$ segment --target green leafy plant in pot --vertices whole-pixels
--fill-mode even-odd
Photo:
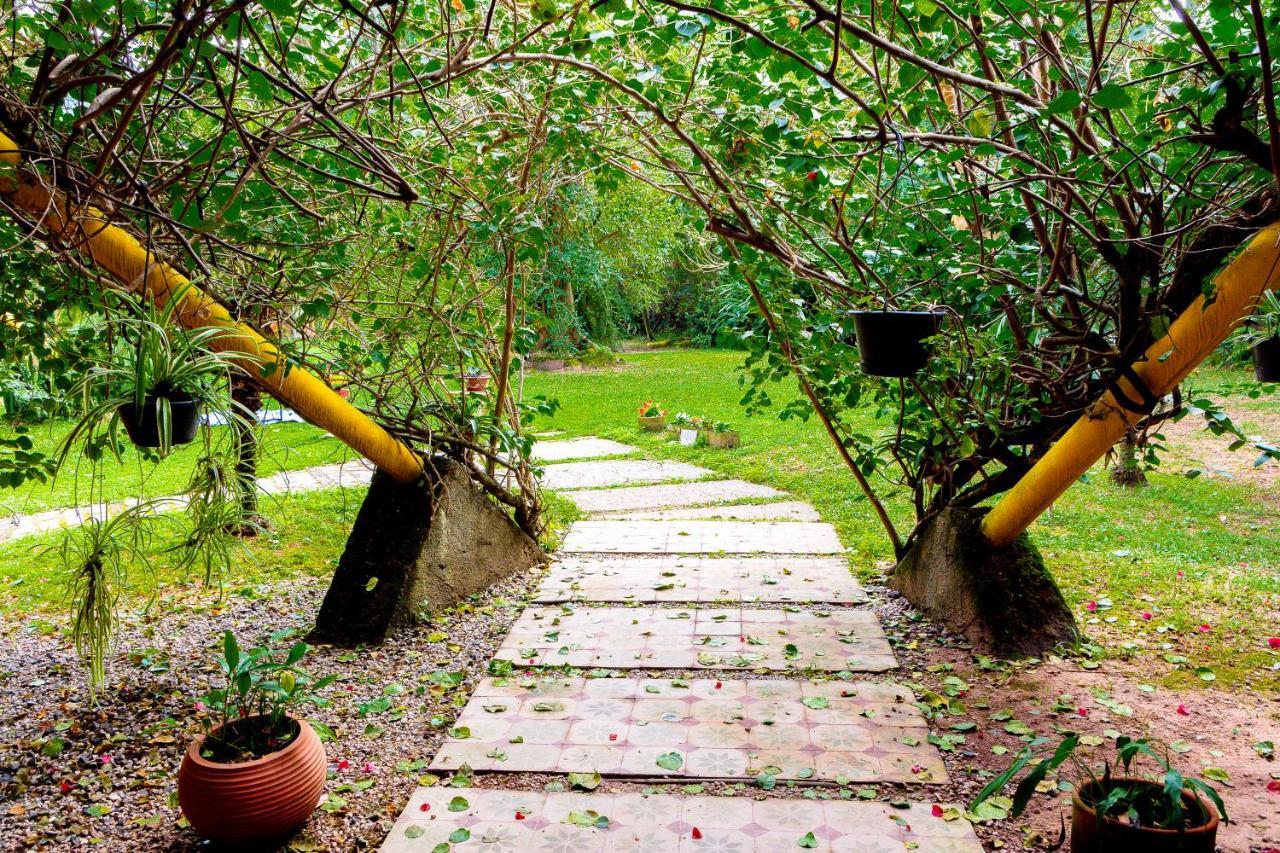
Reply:
[[[261,648],[242,650],[230,630],[225,632],[218,662],[225,684],[211,691],[204,700],[216,715],[206,733],[194,741],[186,751],[178,776],[179,801],[184,815],[199,835],[219,842],[250,843],[284,838],[302,826],[316,807],[324,785],[327,763],[324,748],[310,723],[290,712],[301,706],[325,704],[318,693],[334,681],[336,676],[315,678],[299,666],[309,647],[300,641],[284,652]]]
[[[1066,735],[1053,749],[1046,748],[1047,738],[1036,738],[1016,756],[1010,767],[990,781],[970,804],[971,812],[1026,770],[1014,789],[1012,816],[1021,816],[1040,782],[1070,759],[1081,774],[1072,799],[1071,851],[1077,853],[1214,853],[1219,819],[1227,820],[1226,806],[1217,791],[1204,780],[1186,776],[1172,767],[1166,755],[1159,754],[1148,740],[1121,736],[1116,739],[1117,765],[1125,775],[1114,776],[1112,763],[1105,761],[1102,774],[1076,754],[1081,739],[1074,733]],[[1161,771],[1150,779],[1135,775],[1134,766],[1140,757],[1150,761]]]
[[[734,448],[740,445],[740,436],[730,423],[720,420],[713,420],[707,428],[706,435],[707,444],[712,447],[725,448]]]
[[[185,329],[176,322],[174,314],[184,297],[184,291],[175,291],[161,308],[149,299],[142,301],[128,294],[115,294],[117,318],[112,320],[123,343],[88,369],[76,389],[82,400],[81,414],[63,442],[63,458],[74,444],[100,440],[99,427],[106,420],[106,444],[118,449],[118,430],[122,424],[134,445],[167,454],[172,447],[193,441],[199,429],[201,408],[218,409],[228,407],[226,387],[229,376],[255,361],[243,352],[220,351],[215,343],[235,332],[221,327]]]
[[[490,375],[481,369],[476,367],[469,367],[464,371],[463,378],[463,384],[467,393],[482,393],[486,391],[490,381]]]
[[[1272,290],[1263,294],[1259,301],[1254,314],[1247,319],[1235,337],[1238,341],[1250,348],[1257,381],[1271,383],[1280,382],[1280,292]]]

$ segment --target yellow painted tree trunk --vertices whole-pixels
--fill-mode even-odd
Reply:
[[[17,144],[0,133],[0,194],[39,224],[50,242],[77,250],[95,267],[106,272],[124,289],[149,295],[161,306],[177,291],[183,292],[183,302],[174,315],[188,328],[217,326],[232,332],[218,337],[214,344],[222,350],[243,352],[257,357],[245,366],[264,389],[314,425],[327,430],[401,482],[411,481],[422,473],[421,459],[408,447],[339,396],[322,381],[301,367],[287,366],[283,353],[249,326],[236,321],[218,302],[192,284],[184,275],[146,249],[128,232],[110,222],[105,214],[93,207],[73,206],[62,192],[46,184],[39,175],[23,167]]]
[[[1172,323],[1167,333],[1149,347],[1142,358],[1132,365],[1133,372],[1156,398],[1168,394],[1192,372],[1256,306],[1263,293],[1280,285],[1280,223],[1274,223],[1256,234],[1245,249],[1216,277],[1211,299],[1202,295]],[[1010,545],[1025,529],[1146,415],[1122,406],[1114,393],[1108,390],[984,517],[981,532],[991,545],[999,547]],[[1115,383],[1123,396],[1135,401],[1144,399],[1132,379],[1122,376]]]

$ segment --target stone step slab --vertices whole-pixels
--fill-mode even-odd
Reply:
[[[840,608],[825,612],[734,608],[690,609],[606,607],[562,607],[530,607],[522,613],[494,657],[522,666],[553,666],[680,669],[737,669],[783,671],[876,672],[896,668],[896,659],[873,612]]]
[[[796,853],[801,839],[813,834],[815,850],[830,853],[887,853],[910,850],[920,853],[983,853],[971,826],[961,818],[949,820],[933,816],[933,804],[923,803],[900,809],[879,802],[822,801],[634,793],[583,793],[471,789],[418,788],[381,848],[384,853],[429,853],[442,844],[452,850],[491,853],[687,853]]]
[[[593,457],[623,456],[637,452],[636,447],[615,441],[593,437],[584,437],[571,439],[551,441],[538,441],[533,445],[532,458],[540,462],[552,462],[571,459],[585,459]]]
[[[766,521],[752,522],[685,520],[605,520],[589,519],[573,523],[561,546],[561,552],[567,554],[580,553],[685,554],[708,553],[745,554],[769,553],[776,554],[838,554],[844,551],[834,527],[827,523]]]
[[[431,765],[436,770],[454,770],[465,765],[477,771],[566,773],[579,772],[621,777],[742,780],[769,773],[782,780],[941,783],[948,778],[937,749],[927,742],[928,728],[909,691],[891,684],[832,681],[575,678],[485,680],[481,682]]]
[[[707,520],[747,521],[771,520],[815,522],[821,521],[821,516],[811,505],[797,501],[781,501],[773,503],[679,508],[619,513],[611,513],[606,517],[640,520],[700,519]]]
[[[563,496],[571,500],[584,512],[594,514],[718,504],[751,499],[778,499],[786,497],[787,493],[770,487],[741,480],[710,480],[677,484],[621,487],[604,490],[564,491]]]
[[[714,474],[710,470],[682,462],[662,460],[620,459],[611,460],[568,462],[547,465],[543,468],[542,487],[553,490],[576,489],[600,489],[644,483],[654,483],[673,480],[699,480]]]
[[[778,556],[713,557],[702,555],[628,555],[620,556],[565,556],[555,562],[541,585],[534,601],[545,603],[572,601],[599,602],[671,602],[796,603],[809,602],[854,604],[867,601],[867,595],[851,575],[846,560],[836,557]]]

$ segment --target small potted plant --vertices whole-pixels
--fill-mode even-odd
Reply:
[[[1246,320],[1236,338],[1250,348],[1257,381],[1271,383],[1280,382],[1280,292],[1273,290],[1265,292],[1259,300],[1254,315]]]
[[[730,423],[720,420],[714,420],[706,427],[706,439],[708,446],[720,448],[737,448],[740,443],[740,436]]]
[[[465,369],[463,376],[463,382],[466,392],[476,394],[485,392],[490,382],[490,375],[486,372],[476,367],[469,367]]]
[[[1125,850],[1159,853],[1214,853],[1219,819],[1227,820],[1226,808],[1218,792],[1203,780],[1182,775],[1147,740],[1120,736],[1114,742],[1123,776],[1113,776],[1111,762],[1105,762],[1102,775],[1075,754],[1080,742],[1077,734],[1067,734],[1052,751],[1045,749],[1047,738],[1037,738],[1021,751],[1009,768],[992,780],[969,805],[971,811],[998,792],[1034,761],[1034,767],[1018,782],[1013,798],[1013,817],[1021,815],[1040,783],[1067,760],[1072,760],[1082,774],[1072,800],[1071,850],[1075,853],[1108,853]],[[1138,756],[1151,760],[1161,771],[1157,778],[1142,778],[1134,774],[1133,766]]]
[[[652,401],[646,401],[638,407],[638,423],[641,428],[650,431],[659,432],[665,428],[665,411]]]
[[[887,377],[912,377],[927,365],[931,350],[924,341],[938,334],[944,314],[939,311],[899,311],[886,309],[877,311],[852,311],[852,315],[862,370],[869,375]]]
[[[178,787],[180,809],[199,835],[218,842],[248,844],[284,838],[303,825],[317,806],[328,768],[324,748],[311,725],[289,711],[305,704],[324,704],[317,693],[335,680],[334,675],[316,679],[298,666],[309,647],[300,641],[284,654],[261,648],[242,651],[230,630],[224,634],[222,654],[218,661],[226,685],[211,691],[204,701],[215,712],[215,723],[188,747],[179,772]]]

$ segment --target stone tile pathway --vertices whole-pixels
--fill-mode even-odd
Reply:
[[[867,598],[842,557],[770,556],[713,557],[701,555],[648,555],[644,556],[563,556],[553,565],[535,600],[542,603],[573,601],[618,602],[788,602],[863,603]]]
[[[259,489],[266,494],[293,493],[336,488],[366,486],[370,481],[373,469],[363,458],[349,461],[277,473],[258,480]],[[81,525],[90,518],[103,515],[103,507],[85,507],[55,509],[27,515],[0,515],[0,541]],[[179,511],[186,506],[182,497],[170,496],[159,499],[158,511]],[[109,517],[141,502],[136,497],[108,504],[105,509]]]
[[[636,447],[614,441],[592,437],[586,437],[555,441],[538,441],[533,445],[532,458],[539,462],[553,462],[572,459],[584,459],[594,457],[624,456],[637,452]]]
[[[447,742],[431,764],[434,769],[452,770],[467,764],[472,770],[581,772],[620,776],[753,779],[770,768],[777,779],[919,782],[945,782],[947,775],[936,750],[927,743],[928,727],[906,690],[890,685],[863,682],[752,680],[746,681],[562,678],[543,681],[498,684],[489,678],[481,683],[454,728],[470,735]]]
[[[495,655],[520,665],[676,669],[718,669],[850,671],[873,672],[895,668],[897,664],[873,612],[847,609],[821,612],[731,608],[687,609],[608,607],[530,607],[521,615]]]
[[[564,490],[561,495],[571,500],[583,511],[589,513],[610,513],[660,509],[674,507],[703,506],[747,499],[779,499],[786,497],[786,493],[766,486],[739,480],[715,480],[671,485],[656,485],[586,491]],[[548,485],[544,478],[544,483],[548,488],[571,489],[576,487],[555,487]]]
[[[602,517],[636,519],[694,519],[717,520],[780,520],[814,522],[821,521],[821,517],[815,509],[809,505],[799,501],[781,501],[761,504],[742,504],[722,506],[689,507],[619,513],[609,513]]]
[[[604,488],[641,483],[654,483],[673,480],[700,480],[714,473],[709,470],[683,462],[621,459],[608,461],[583,461],[546,465],[541,482],[545,488],[554,490],[571,489]]]
[[[810,849],[835,853],[882,853],[913,850],[925,853],[983,853],[967,823],[933,818],[929,804],[916,804],[902,810],[877,802],[817,801],[696,796],[677,798],[631,793],[577,793],[423,788],[416,791],[382,847],[383,853],[420,853],[444,844],[460,850],[476,850],[488,853],[678,853],[797,853],[802,837]]]
[[[893,670],[896,660],[863,591],[849,571],[835,530],[810,507],[775,489],[738,480],[707,480],[713,473],[686,463],[612,459],[547,465],[543,485],[574,501],[588,517],[571,526],[557,561],[495,655],[492,672],[513,674],[482,679],[430,766],[444,772],[465,766],[518,787],[518,774],[599,773],[606,777],[662,783],[754,779],[763,774],[797,782],[902,783],[926,792],[948,776],[909,689],[853,674]],[[381,848],[392,853],[454,849],[497,853],[614,851],[724,853],[789,853],[796,850],[947,853],[979,853],[982,849],[967,821],[926,801],[902,809],[882,803],[798,798],[793,792],[765,799],[628,792],[575,793],[438,787],[417,790]],[[578,440],[562,441],[564,459],[578,459],[585,448],[610,457],[624,454],[611,444]],[[596,669],[589,674],[539,671],[562,666]],[[675,677],[632,674],[654,669],[677,670]]]
[[[743,554],[762,553],[785,554],[838,554],[844,551],[834,528],[826,523],[766,521],[748,522],[686,520],[588,520],[575,523],[560,545],[562,553],[644,553],[667,554],[720,553]]]

